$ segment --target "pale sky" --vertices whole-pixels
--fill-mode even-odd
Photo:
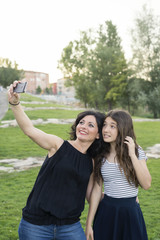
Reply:
[[[153,9],[156,15],[160,15],[160,0],[0,0],[0,57],[4,58],[8,58],[12,61],[16,61],[20,69],[29,70],[47,73],[49,74],[50,83],[55,81],[63,76],[57,68],[57,61],[60,59],[63,48],[67,46],[69,42],[79,38],[79,32],[91,28],[97,29],[100,24],[104,24],[104,21],[111,20],[113,24],[117,26],[118,33],[122,40],[122,46],[127,58],[130,57],[130,38],[129,31],[134,24],[134,19],[136,18],[136,14],[141,10],[143,5],[146,3]]]

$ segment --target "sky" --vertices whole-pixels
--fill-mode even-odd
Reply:
[[[148,4],[153,10],[156,15],[160,15],[160,0],[0,0],[0,58],[8,58],[12,61],[16,61],[20,69],[48,73],[50,82],[56,82],[57,79],[63,77],[62,73],[57,68],[58,60],[60,60],[63,49],[67,46],[70,41],[78,40],[80,35],[80,31],[86,31],[90,28],[97,29],[100,24],[104,24],[106,20],[111,20],[113,24],[117,26],[118,34],[122,41],[122,46],[127,59],[131,56],[130,46],[131,42],[129,31],[134,25],[134,20],[144,4]]]

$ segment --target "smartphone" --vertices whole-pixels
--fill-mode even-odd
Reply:
[[[13,88],[13,92],[20,93],[24,93],[26,88],[27,82],[21,82],[17,84],[16,87]]]

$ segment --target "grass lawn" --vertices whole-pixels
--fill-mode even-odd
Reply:
[[[76,118],[76,116],[82,111],[80,110],[75,110],[55,109],[57,110],[49,109],[38,109],[40,110],[29,111],[25,111],[29,118],[33,120],[35,120],[39,118],[44,119],[42,120],[47,120],[48,118],[65,119],[72,119]],[[11,110],[12,109],[9,109],[5,116],[4,116],[2,120],[11,120],[15,119],[13,114]]]
[[[0,240],[17,240],[18,236],[17,231],[20,219],[21,219],[21,210],[25,205],[27,197],[33,186],[34,182],[40,168],[33,168],[23,172],[7,174],[0,174],[0,180],[1,184],[0,193],[1,198],[0,199]],[[160,207],[160,196],[159,179],[160,159],[150,159],[148,162],[148,166],[151,173],[153,179],[152,182],[152,187],[147,191],[140,189],[139,192],[139,197],[140,203],[144,216],[148,232],[149,240],[156,240],[160,239],[160,215],[159,211]],[[88,204],[86,203],[84,211],[81,218],[81,222],[84,229],[85,228],[85,224],[87,213],[88,208]]]
[[[19,222],[21,218],[21,212],[26,203],[27,197],[32,188],[39,170],[39,168],[33,168],[23,172],[5,173],[0,172],[0,240],[18,240],[18,233],[17,233]],[[148,232],[149,240],[160,240],[160,196],[159,179],[160,159],[149,159],[147,164],[152,176],[152,186],[149,190],[145,191],[143,189],[139,189],[139,197],[140,203],[144,216]],[[44,156],[48,153],[39,147],[23,134],[18,127],[10,127],[4,129],[0,127],[0,134],[1,138],[0,145],[0,159],[9,158],[25,158],[30,156],[34,157]],[[135,129],[138,143],[145,149],[148,147],[160,142],[160,122],[134,122]],[[65,139],[69,138],[70,125],[46,124],[48,125],[38,125],[37,127],[49,133],[55,134]],[[57,118],[61,116],[65,116],[65,118],[73,118],[77,115],[76,111],[69,111],[60,110],[62,111],[52,110],[52,115],[49,110],[45,111],[45,117],[50,115],[54,118]],[[86,202],[84,211],[82,214],[81,221],[84,228],[88,209],[88,205]],[[39,118],[39,111],[29,111],[29,115],[33,117]]]
[[[26,93],[22,93],[24,94],[20,94],[20,101],[33,102],[33,101],[40,102],[47,102],[41,98],[37,95],[36,96]]]

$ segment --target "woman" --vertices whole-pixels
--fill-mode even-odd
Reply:
[[[79,114],[72,128],[71,137],[71,141],[65,141],[60,137],[46,133],[34,127],[32,123],[23,110],[19,101],[19,94],[13,92],[13,88],[15,88],[18,83],[16,80],[10,87],[8,94],[8,99],[17,122],[22,131],[37,144],[48,151],[47,156],[41,168],[36,180],[33,188],[28,198],[26,205],[23,209],[23,215],[19,227],[19,236],[20,240],[40,240],[44,239],[71,240],[82,240],[86,239],[84,232],[79,221],[80,215],[84,208],[85,200],[85,195],[88,201],[92,187],[93,179],[92,173],[93,167],[92,158],[98,154],[102,137],[101,132],[104,119],[104,115],[98,112],[90,111],[83,112]]]
[[[128,112],[121,110],[111,110],[107,115],[103,126],[102,133],[105,144],[105,146],[101,156],[96,158],[95,171],[95,177],[96,179],[91,196],[88,216],[86,226],[86,234],[87,240],[143,240],[148,240],[144,219],[139,205],[136,199],[138,192],[138,187],[139,185],[146,190],[151,186],[151,177],[146,164],[146,157],[144,152],[141,147],[137,145],[131,117]],[[102,186],[102,182],[104,182],[104,197],[101,201]],[[92,228],[92,222],[94,218],[93,231]]]

